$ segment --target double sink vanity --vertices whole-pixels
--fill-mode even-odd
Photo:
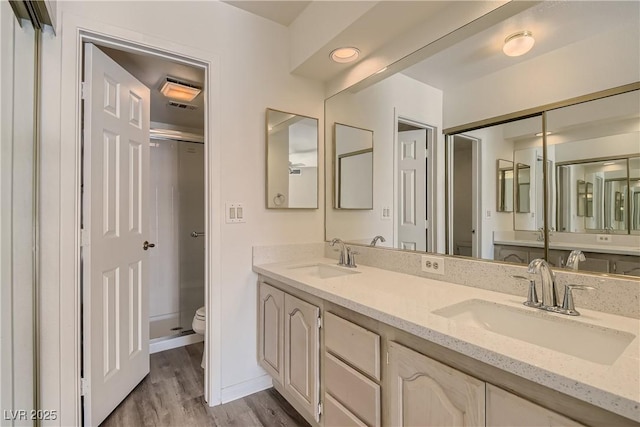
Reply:
[[[274,387],[313,425],[335,426],[456,425],[637,425],[640,421],[640,363],[637,319],[577,307],[582,316],[565,316],[524,306],[526,291],[520,296],[362,265],[352,268],[338,266],[328,245],[322,255],[263,263],[254,256],[254,270],[259,276],[259,330],[258,361],[273,378]],[[394,252],[382,249],[373,249],[384,256]],[[445,257],[445,270],[450,259]]]

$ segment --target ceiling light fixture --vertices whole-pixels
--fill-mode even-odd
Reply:
[[[507,56],[515,57],[520,56],[526,53],[534,46],[535,40],[531,31],[525,30],[517,32],[506,37],[504,42],[503,51]]]
[[[187,82],[181,81],[171,77],[167,77],[165,82],[160,90],[165,97],[176,100],[187,102],[193,101],[201,92],[201,88]]]
[[[334,62],[341,63],[346,63],[354,61],[358,58],[360,52],[358,48],[352,47],[342,47],[336,49],[331,52],[330,57]]]
[[[541,132],[537,133],[536,132],[535,136],[540,137],[543,135],[543,133]],[[545,135],[549,136],[548,135],[552,134],[552,132],[548,131],[545,134]]]
[[[607,166],[614,165],[615,163],[615,161],[607,161],[609,162],[605,162],[604,161],[603,166]]]
[[[376,74],[380,74],[384,72],[389,68],[387,67],[385,67],[381,69],[376,72]]]

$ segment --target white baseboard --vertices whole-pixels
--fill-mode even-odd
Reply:
[[[272,387],[272,377],[266,374],[259,377],[237,384],[223,388],[221,392],[221,399],[223,404],[249,395]]]
[[[195,343],[204,341],[204,336],[202,335],[193,333],[193,334],[186,335],[173,338],[151,340],[149,347],[149,353],[152,354],[163,351],[184,346]]]

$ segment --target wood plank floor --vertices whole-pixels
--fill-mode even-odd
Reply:
[[[126,426],[173,426],[177,427],[198,426],[232,426],[245,427],[262,426],[266,427],[275,426],[289,427],[309,425],[286,401],[282,396],[272,388],[223,405],[209,408],[204,399],[204,371],[200,366],[203,349],[203,342],[150,355],[150,373],[114,411],[101,425],[105,427]]]

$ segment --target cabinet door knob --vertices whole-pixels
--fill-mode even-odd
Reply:
[[[150,248],[154,248],[155,246],[155,244],[153,243],[149,243],[148,241],[144,241],[143,246],[143,250],[148,250]]]

